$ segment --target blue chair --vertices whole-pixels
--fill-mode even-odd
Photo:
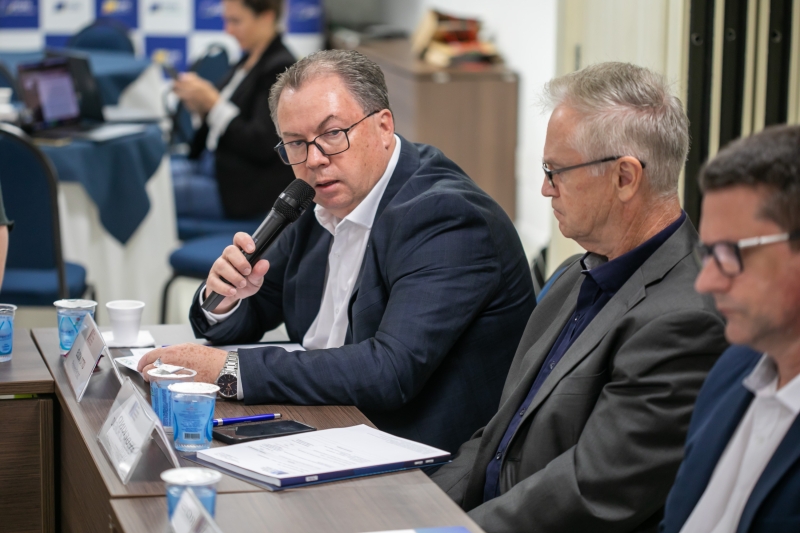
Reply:
[[[542,300],[553,285],[558,279],[567,269],[570,266],[576,261],[581,258],[584,254],[576,254],[569,257],[559,265],[551,276],[546,281],[539,291],[535,291],[537,305]]]
[[[174,273],[165,285],[162,297],[161,315],[160,319],[162,324],[166,323],[166,316],[168,300],[168,290],[177,277],[187,277],[202,280],[206,279],[213,264],[225,248],[232,243],[232,233],[217,234],[191,240],[173,252],[170,256],[169,261]]]
[[[14,221],[13,230],[10,234],[5,276],[0,294],[0,301],[22,306],[52,306],[53,301],[64,298],[81,298],[90,288],[86,282],[86,269],[81,265],[64,262],[62,252],[57,195],[58,182],[56,172],[51,163],[23,131],[11,125],[0,123],[0,184],[8,218]]]
[[[116,52],[124,52],[133,55],[135,51],[133,43],[129,36],[127,27],[122,23],[114,19],[106,18],[102,18],[96,20],[73,36],[67,41],[67,47],[88,50],[96,50]]]
[[[230,69],[229,57],[226,49],[220,44],[213,43],[208,46],[205,54],[190,67],[190,71],[216,85],[221,81]],[[180,102],[172,116],[172,128],[170,142],[171,146],[187,143],[191,143],[195,133],[193,128],[190,114]]]
[[[17,88],[16,79],[6,67],[4,64],[0,63],[0,87],[5,88],[12,88],[11,102],[18,101],[19,96],[19,92]]]

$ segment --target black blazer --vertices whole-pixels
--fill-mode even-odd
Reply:
[[[215,156],[215,173],[225,214],[229,218],[257,218],[266,214],[278,196],[294,177],[291,167],[283,164],[273,149],[281,140],[271,119],[268,102],[270,89],[279,75],[296,61],[277,35],[258,61],[231,96],[230,101],[239,108],[240,114],[232,120],[219,140]],[[205,148],[209,128],[205,121],[192,140],[191,158],[197,158]],[[236,69],[246,61],[245,55],[218,85],[219,90],[228,84]]]
[[[535,302],[530,271],[515,228],[503,210],[438,149],[402,140],[400,159],[379,204],[360,271],[348,308],[349,330],[343,347],[292,353],[273,346],[239,351],[245,403],[356,405],[383,431],[454,452],[475,430],[487,422],[497,408],[500,394],[513,354]],[[250,344],[284,321],[291,340],[300,343],[320,310],[332,235],[318,224],[313,209],[308,209],[276,242],[266,255],[271,265],[260,292],[244,301],[234,315],[210,328],[195,298],[189,317],[196,334],[219,344]]]

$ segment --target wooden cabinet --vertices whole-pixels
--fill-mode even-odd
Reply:
[[[0,466],[0,533],[51,532],[55,530],[53,424],[53,380],[31,338],[28,330],[17,329],[14,334],[13,359],[9,362],[0,363]],[[36,396],[28,398],[18,398],[25,395]]]
[[[410,141],[434,145],[460,166],[477,184],[500,204],[513,221],[515,216],[518,85],[518,75],[501,65],[492,65],[443,69],[429,65],[413,57],[408,41],[404,40],[374,41],[361,46],[357,49],[382,67],[386,80],[397,132]]]

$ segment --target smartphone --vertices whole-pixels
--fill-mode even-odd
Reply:
[[[165,64],[162,64],[162,67],[165,72],[171,79],[176,80],[178,79],[179,75],[178,71],[173,67],[169,65]]]
[[[260,423],[238,424],[218,427],[213,430],[213,436],[224,443],[233,444],[254,440],[288,435],[313,431],[317,429],[311,426],[292,420],[280,420]]]

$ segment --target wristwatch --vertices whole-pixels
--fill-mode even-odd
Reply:
[[[239,357],[237,351],[229,351],[226,358],[225,363],[217,379],[216,384],[220,387],[219,396],[226,399],[236,399],[238,391],[238,377]]]

